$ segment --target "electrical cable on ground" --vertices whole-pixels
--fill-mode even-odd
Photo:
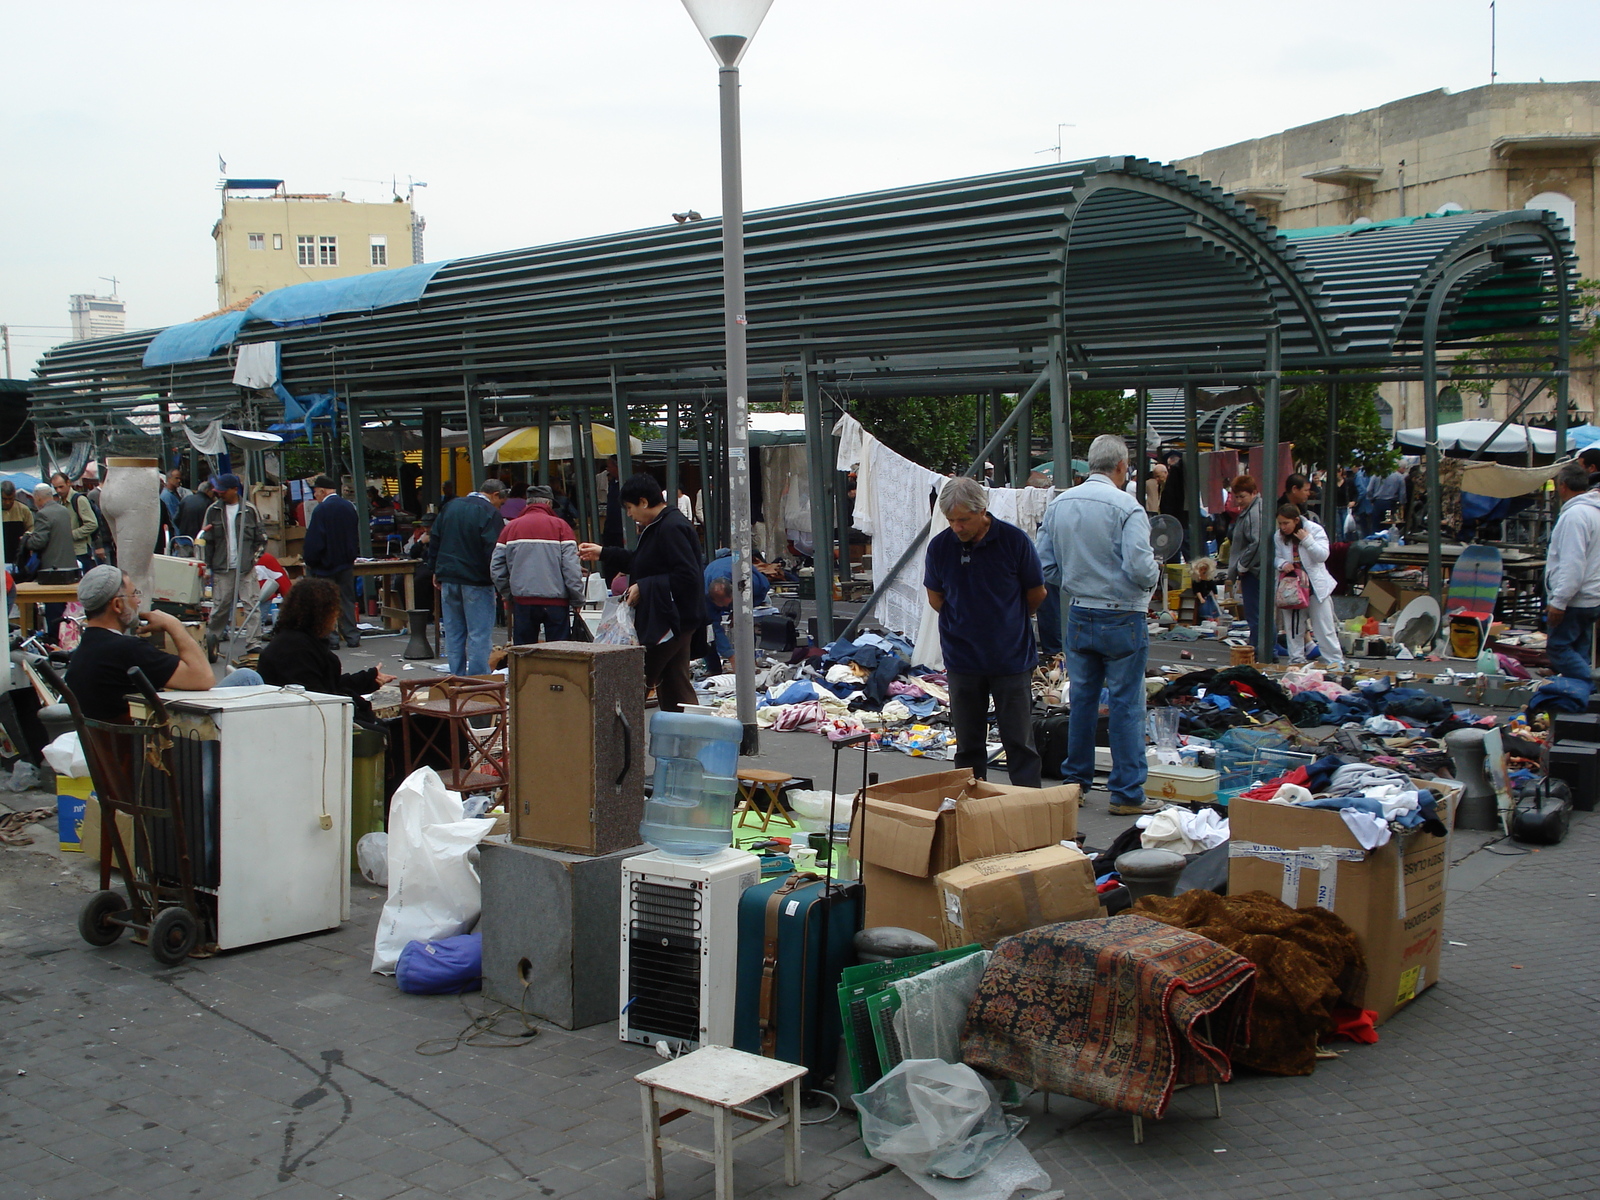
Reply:
[[[525,981],[518,1005],[504,1004],[485,1012],[474,1012],[461,996],[461,1005],[470,1022],[453,1037],[428,1039],[417,1044],[414,1052],[427,1056],[437,1056],[450,1053],[462,1045],[491,1049],[516,1049],[528,1045],[541,1031],[531,1020],[525,1006],[529,982]],[[521,1030],[500,1029],[500,1022],[511,1016],[520,1017]]]

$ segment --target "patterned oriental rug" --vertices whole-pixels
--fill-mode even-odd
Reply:
[[[968,1011],[961,1056],[968,1065],[1037,1089],[1081,1099],[1109,1109],[1159,1120],[1176,1086],[1230,1080],[1232,1049],[1248,1040],[1255,967],[1239,955],[1203,937],[1140,916],[1127,915],[1044,926],[999,942]],[[1210,1013],[1210,1041],[1202,1019]]]

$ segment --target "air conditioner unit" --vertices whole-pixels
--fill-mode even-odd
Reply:
[[[699,859],[656,851],[625,859],[622,865],[620,1020],[620,1040],[648,1045],[664,1041],[677,1053],[706,1045],[730,1045],[733,1037],[740,895],[760,880],[759,858],[750,852],[730,848]]]

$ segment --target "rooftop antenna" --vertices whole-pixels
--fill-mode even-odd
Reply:
[[[1495,0],[1490,0],[1491,30],[1491,86],[1495,83],[1497,75],[1496,62],[1497,40],[1497,14]]]
[[[119,298],[118,293],[119,278],[115,277],[98,277],[113,284],[113,299]]]
[[[1063,138],[1061,134],[1061,129],[1077,126],[1072,123],[1057,123],[1057,140],[1055,145],[1043,149],[1034,153],[1039,154],[1054,152],[1058,165],[1062,160],[1062,148]]]

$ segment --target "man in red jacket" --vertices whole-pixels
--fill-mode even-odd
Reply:
[[[513,601],[512,644],[536,644],[542,628],[546,642],[566,639],[570,631],[570,607],[582,602],[583,586],[574,532],[566,522],[554,514],[552,488],[532,485],[527,491],[527,508],[501,530],[491,561],[491,575],[498,595]]]

